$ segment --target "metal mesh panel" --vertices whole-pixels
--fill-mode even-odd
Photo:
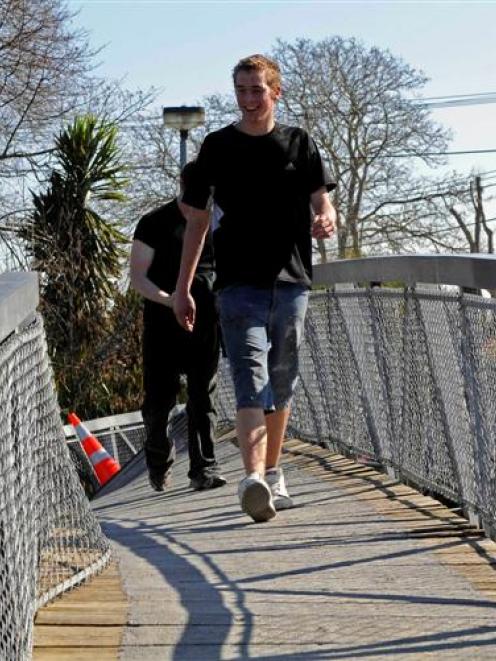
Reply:
[[[452,444],[442,391],[446,386],[442,383],[446,375],[443,371],[449,351],[450,335],[442,309],[441,301],[426,295],[421,297],[416,295],[408,296],[405,302],[405,329],[403,363],[404,376],[402,429],[400,440],[400,466],[405,473],[415,475],[418,481],[428,487],[435,486],[437,492],[457,499],[461,496],[460,485],[454,474],[456,467],[450,456]]]
[[[119,463],[122,467],[136,455],[143,447],[145,439],[145,432],[141,421],[138,425],[123,426],[116,428],[98,432],[98,438],[102,445]]]
[[[218,422],[219,427],[230,425],[234,422],[236,415],[236,407],[234,393],[234,389],[227,359],[223,357],[220,361],[218,373],[218,400],[217,404]]]
[[[467,296],[460,302],[461,332],[461,352],[464,358],[464,369],[466,401],[470,422],[471,436],[475,441],[466,449],[470,452],[469,457],[477,487],[476,500],[477,507],[483,514],[484,518],[494,524],[496,519],[496,398],[496,301],[487,302],[475,297]]]
[[[143,447],[145,439],[145,432],[140,411],[83,422],[91,433],[95,435],[106,451],[119,462],[121,468],[131,460]],[[93,468],[72,426],[66,425],[64,429],[72,459],[86,492],[91,497],[100,487]]]
[[[306,321],[305,336],[300,352],[300,379],[293,403],[288,433],[347,452],[369,456],[385,467],[394,467],[398,473],[420,487],[458,502],[469,511],[477,511],[491,536],[496,535],[496,300],[427,288],[406,290],[343,288],[338,291],[312,293]],[[221,372],[221,398],[223,415],[233,421],[235,412],[231,381],[224,363]]]
[[[51,598],[100,569],[109,560],[109,542],[103,535],[82,489],[66,444],[53,385],[51,369],[48,361],[42,322],[38,315],[31,323],[6,339],[0,346],[0,398],[2,414],[0,421],[0,473],[2,485],[0,492],[0,658],[12,660],[29,658],[32,641],[32,623],[36,609]]]
[[[84,421],[85,426],[91,434],[93,434],[110,455],[117,460],[122,468],[138,454],[144,447],[146,436],[145,428],[140,410],[128,413],[115,415],[108,417]],[[87,495],[92,496],[101,488],[92,465],[83,448],[72,425],[65,425],[64,430],[72,460]],[[188,439],[187,416],[185,404],[177,404],[170,413],[167,430],[168,436],[173,439],[178,449],[187,446]]]
[[[88,457],[84,451],[79,441],[72,440],[68,443],[68,447],[72,461],[75,467],[86,495],[91,498],[101,486],[92,465]]]
[[[357,341],[357,335],[364,331],[364,318],[355,304],[356,297],[343,292],[341,298],[321,293],[312,296],[306,322],[305,337],[300,354],[300,382],[296,392],[290,423],[290,431],[307,439],[321,442],[330,441],[333,446],[355,448],[370,454],[374,453],[375,435],[374,422],[371,417],[370,402],[366,397],[364,387],[360,387],[364,363],[367,359],[367,346]]]

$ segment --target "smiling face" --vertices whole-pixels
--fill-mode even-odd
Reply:
[[[273,128],[275,107],[281,93],[279,87],[270,87],[266,79],[266,71],[254,69],[245,70],[241,69],[236,73],[234,83],[237,102],[243,116],[239,127],[243,130],[262,132],[268,132]]]

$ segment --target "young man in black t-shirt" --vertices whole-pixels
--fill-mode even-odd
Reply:
[[[173,294],[179,270],[183,237],[186,221],[182,213],[182,204],[180,197],[142,217],[135,230],[131,254],[131,284],[144,298],[143,371],[144,395],[142,413],[146,431],[145,454],[151,487],[162,492],[170,481],[170,474],[175,455],[174,443],[166,436],[169,415],[176,402],[180,387],[180,374],[186,374],[188,400],[186,406],[188,421],[189,477],[193,488],[198,490],[219,487],[227,482],[220,474],[214,452],[214,435],[216,423],[215,393],[219,350],[219,331],[213,291],[213,249],[209,238],[205,241],[192,286],[192,292],[198,311],[198,322],[192,334],[179,327],[172,309]],[[194,163],[186,164],[181,174],[181,189],[186,185],[194,170]]]
[[[303,129],[277,124],[273,113],[281,92],[280,72],[276,63],[258,54],[239,61],[233,72],[234,85],[242,121],[207,135],[201,148],[194,177],[183,196],[187,223],[180,274],[176,287],[174,310],[181,327],[194,332],[197,321],[195,303],[189,290],[210,220],[205,208],[213,190],[213,231],[220,316],[224,340],[232,371],[237,403],[237,433],[246,474],[239,487],[241,508],[256,521],[265,521],[275,516],[276,510],[292,506],[279,461],[298,370],[297,352],[301,338],[312,273],[311,260],[311,238],[328,238],[334,230],[335,214],[327,192],[334,187],[329,179],[314,141]]]

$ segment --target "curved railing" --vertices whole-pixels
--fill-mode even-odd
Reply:
[[[301,354],[300,380],[290,421],[291,433],[342,452],[367,458],[404,481],[460,504],[471,520],[484,526],[490,536],[496,537],[496,300],[469,292],[496,290],[496,258],[488,255],[443,256],[419,255],[343,260],[315,267],[314,280],[316,290],[312,293]],[[234,409],[228,372],[225,365],[222,370],[222,417],[233,419]]]
[[[300,380],[291,417],[291,433],[338,451],[366,457],[404,480],[458,503],[494,537],[496,528],[496,301],[471,292],[496,289],[496,259],[490,256],[417,256],[336,261],[315,268],[316,289],[312,294],[301,353]],[[0,482],[0,659],[29,659],[34,612],[41,604],[101,568],[109,560],[109,545],[90,509],[68,451],[54,391],[41,318],[36,314],[37,284],[34,274],[14,274],[0,277]],[[234,419],[232,389],[226,363],[221,364],[221,420]]]
[[[90,508],[69,453],[65,439],[48,359],[42,320],[35,311],[38,300],[37,276],[28,272],[0,275],[0,583],[0,659],[14,661],[31,658],[33,617],[38,607],[102,568],[110,558],[109,544]]]

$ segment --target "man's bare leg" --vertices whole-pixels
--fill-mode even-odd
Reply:
[[[276,510],[288,509],[294,506],[293,500],[290,496],[287,490],[284,476],[282,470],[278,467],[290,412],[290,407],[266,415],[267,437],[268,437],[265,479],[272,493],[274,506]]]
[[[240,482],[238,493],[242,510],[258,522],[266,521],[274,517],[276,512],[272,497],[272,493],[264,478],[267,447],[267,433],[263,409],[246,408],[238,410],[237,417],[237,435],[243,461],[247,476]]]
[[[247,474],[254,472],[259,473],[262,478],[265,472],[267,446],[267,435],[266,424],[263,409],[245,408],[238,410],[236,427],[238,440],[244,466]]]
[[[290,407],[264,415],[260,409],[240,409],[237,414],[237,434],[244,466],[247,473],[256,472],[263,476],[266,469],[276,467],[279,461],[290,412]]]
[[[265,422],[267,430],[267,446],[265,468],[274,468],[278,466],[290,412],[290,407],[284,409],[275,411],[265,415]]]

